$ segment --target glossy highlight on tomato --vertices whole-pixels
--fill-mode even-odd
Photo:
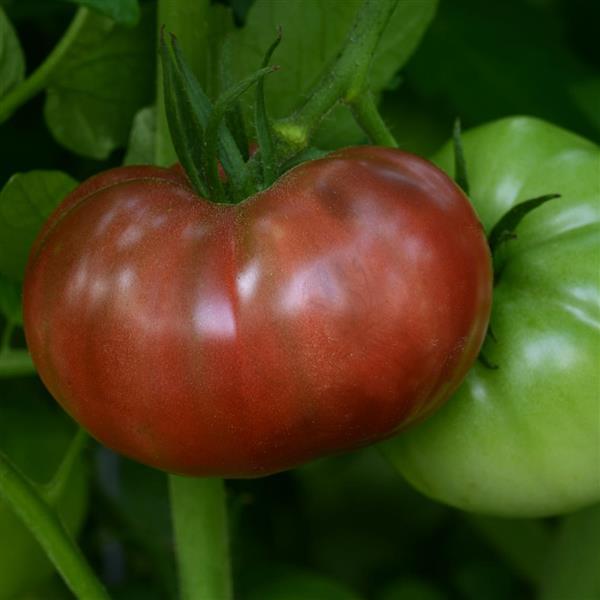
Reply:
[[[80,185],[52,215],[32,249],[23,292],[27,342],[43,381],[60,404],[102,443],[141,462],[172,472],[192,475],[246,477],[274,473],[317,457],[361,446],[387,437],[438,408],[460,384],[482,345],[490,312],[492,280],[491,262],[484,232],[467,198],[446,175],[426,160],[394,149],[356,146],[289,170],[270,188],[236,205],[215,204],[196,196],[179,169],[129,167],[103,172]]]

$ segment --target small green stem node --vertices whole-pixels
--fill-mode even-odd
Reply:
[[[399,0],[363,0],[343,47],[334,63],[324,71],[317,83],[307,96],[307,100],[291,116],[274,123],[273,128],[280,141],[282,163],[308,146],[310,136],[323,117],[341,100],[353,106],[361,103],[360,97],[367,93],[368,75],[372,59],[383,31],[397,5]],[[389,132],[384,135],[378,132],[377,137],[381,135],[390,142],[393,138]],[[368,109],[358,107],[358,112]]]

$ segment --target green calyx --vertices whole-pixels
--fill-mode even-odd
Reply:
[[[221,79],[228,87],[212,102],[195,77],[174,36],[161,33],[160,50],[164,82],[164,99],[167,119],[174,149],[197,194],[216,203],[236,203],[268,187],[291,166],[323,154],[310,146],[311,136],[325,115],[338,103],[345,104],[373,143],[395,147],[396,143],[377,110],[375,99],[368,86],[371,62],[381,35],[399,0],[365,0],[356,15],[354,24],[335,61],[324,70],[307,99],[303,99],[291,115],[273,122],[269,118],[265,100],[264,77],[279,68],[268,64],[282,37],[281,29],[266,52],[260,69],[237,83],[231,83],[230,60],[233,50],[230,43],[224,43]],[[255,138],[259,149],[251,157],[238,99],[256,83],[255,115]]]
[[[495,259],[502,244],[517,237],[516,230],[521,221],[532,211],[549,201],[562,197],[556,193],[550,193],[522,201],[514,206],[504,215],[498,221],[493,227],[488,235],[488,244],[492,255]],[[456,118],[454,126],[452,141],[454,153],[454,179],[456,183],[468,197],[470,189],[467,168],[462,144],[460,119]],[[500,269],[495,266],[495,281],[499,277]]]
[[[160,48],[164,77],[164,91],[168,122],[175,151],[194,188],[199,195],[219,203],[236,202],[256,191],[250,180],[250,172],[232,135],[224,122],[225,115],[243,93],[259,80],[276,69],[272,67],[261,69],[233,86],[220,95],[213,105],[208,98],[187,63],[174,36],[170,35],[170,45],[165,40],[163,31]],[[227,175],[226,183],[220,178],[218,170],[219,161]]]
[[[274,145],[271,125],[268,117],[265,99],[264,86],[264,79],[260,78],[257,85],[255,117],[257,137],[261,152],[262,172],[262,179],[264,188],[270,186],[277,176],[276,167],[274,163]],[[282,36],[281,28],[278,28],[277,37],[266,53],[262,64],[263,70],[267,67],[275,50],[281,42]]]

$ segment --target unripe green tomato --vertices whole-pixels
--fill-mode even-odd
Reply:
[[[545,516],[568,512],[600,500],[600,151],[597,145],[543,121],[524,117],[504,119],[465,133],[463,143],[470,183],[470,197],[487,232],[512,207],[528,199],[556,192],[561,195],[530,212],[516,229],[517,238],[504,243],[494,255],[496,277],[490,326],[494,335],[488,337],[482,351],[495,370],[477,362],[458,391],[435,416],[385,444],[385,453],[413,485],[429,496],[465,510],[504,516]],[[433,160],[450,174],[453,170],[453,153],[450,144]]]
[[[43,483],[49,481],[60,462],[75,432],[74,427],[63,414],[41,398],[34,398],[30,395],[19,396],[0,399],[0,448],[18,468],[36,482]],[[0,500],[0,600],[14,599],[36,588],[54,574],[54,568],[35,539],[8,505]],[[78,532],[86,512],[88,493],[88,480],[84,464],[81,459],[75,466],[60,498],[57,505],[58,511],[68,530],[74,534]]]

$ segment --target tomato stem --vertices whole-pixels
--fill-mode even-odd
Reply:
[[[181,599],[186,600],[204,600],[209,599],[229,600],[232,596],[232,592],[227,531],[224,484],[222,479],[190,478],[172,475],[169,480],[172,515],[176,543],[178,564],[181,586]]]
[[[52,75],[64,56],[70,49],[90,16],[88,9],[79,7],[69,26],[57,44],[40,65],[23,81],[16,86],[0,100],[0,124],[9,118],[16,109],[39,93],[47,86]]]
[[[36,538],[67,584],[76,597],[92,600],[108,600],[109,596],[100,581],[97,579],[71,535],[67,531],[57,514],[37,491],[34,485],[16,468],[4,454],[0,451],[0,495],[10,506]]]
[[[290,116],[273,123],[274,130],[283,148],[283,160],[287,159],[307,147],[311,134],[322,119],[337,102],[341,100],[351,105],[361,103],[360,97],[364,95],[368,89],[368,77],[371,61],[382,33],[396,7],[398,0],[364,0],[356,15],[353,25],[342,49],[333,65],[326,69],[311,92],[307,96],[307,100]],[[361,115],[367,109],[363,106],[357,110]],[[376,129],[380,129],[380,123]]]
[[[367,90],[365,93],[357,97],[349,103],[354,117],[357,122],[369,137],[371,143],[383,146],[394,147],[398,147],[396,140],[386,125],[377,109],[372,93]]]
[[[34,374],[36,371],[30,355],[26,350],[16,349],[11,349],[0,352],[0,379],[30,375]]]
[[[15,327],[14,323],[11,321],[7,321],[1,336],[0,341],[0,355],[7,353],[10,351],[12,337]]]
[[[55,473],[50,481],[42,489],[42,493],[46,500],[50,505],[55,506],[61,496],[64,492],[65,488],[69,481],[75,465],[79,459],[87,443],[88,439],[87,432],[80,427],[75,434]]]

